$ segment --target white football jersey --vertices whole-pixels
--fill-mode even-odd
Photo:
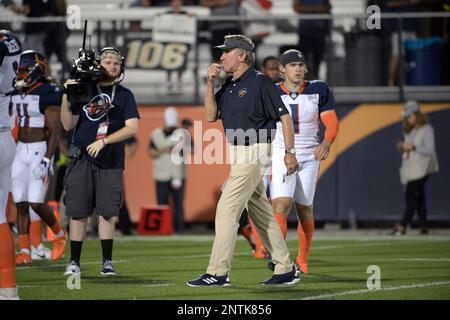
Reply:
[[[0,111],[0,127],[4,127],[11,126],[11,114],[9,108],[9,96],[6,95],[14,90],[15,80],[21,52],[21,47],[20,43],[13,35],[8,33],[5,39],[0,40]]]
[[[1,40],[0,45],[4,55],[0,65],[0,94],[5,94],[13,91],[15,83],[16,73],[18,66],[21,50],[20,42],[16,38],[11,35],[8,35],[7,39]]]
[[[23,94],[16,92],[11,95],[11,106],[18,118],[20,127],[45,128],[45,109],[49,106],[60,106],[61,104],[63,92],[62,88],[50,82],[39,82],[31,89],[30,89],[28,94]]]
[[[312,152],[319,143],[318,133],[319,127],[320,113],[329,110],[335,109],[335,102],[329,85],[322,81],[305,81],[301,89],[297,92],[290,92],[281,82],[276,84],[280,92],[281,98],[289,112],[292,118],[293,122],[295,142],[295,148],[299,150],[311,148]],[[277,123],[277,130],[273,144],[274,150],[283,150],[283,154],[285,147],[281,121]]]
[[[13,108],[18,118],[18,122],[19,127],[23,127],[42,128],[45,126],[45,118],[44,114],[40,112],[39,106],[39,102],[40,98],[39,95],[27,95],[22,98],[20,94],[11,96],[11,100]]]

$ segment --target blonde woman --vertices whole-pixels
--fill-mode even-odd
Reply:
[[[438,166],[435,148],[435,144],[434,131],[427,118],[420,110],[419,104],[415,101],[408,101],[405,105],[403,125],[404,141],[398,143],[397,148],[402,154],[402,165],[400,169],[401,184],[406,185],[405,201],[406,199],[406,206],[403,218],[401,222],[395,226],[393,234],[405,234],[408,226],[411,222],[416,210],[419,216],[420,234],[428,234],[426,218],[427,214],[425,192],[425,185],[431,173],[438,172]]]

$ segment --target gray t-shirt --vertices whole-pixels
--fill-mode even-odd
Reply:
[[[211,16],[228,16],[226,15],[234,16],[239,16],[240,0],[229,0],[228,4],[217,6],[211,8]],[[216,31],[220,30],[233,29],[240,28],[240,24],[239,21],[220,21],[216,22],[211,22],[210,27],[211,31]]]

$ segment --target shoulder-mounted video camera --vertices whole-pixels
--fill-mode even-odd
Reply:
[[[72,84],[67,86],[68,101],[72,104],[88,103],[92,97],[92,85],[100,81],[105,78],[107,74],[105,69],[100,64],[95,54],[95,51],[89,47],[89,49],[85,48],[87,25],[87,21],[85,21],[83,41],[83,46],[79,50],[79,57],[73,59],[74,63],[70,72],[70,78],[77,80],[78,84]]]

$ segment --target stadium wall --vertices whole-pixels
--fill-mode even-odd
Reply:
[[[315,200],[315,216],[321,220],[344,221],[399,220],[404,210],[404,192],[400,183],[399,172],[401,161],[400,155],[396,148],[396,143],[402,139],[401,104],[362,104],[357,106],[338,106],[338,113],[340,120],[340,131],[337,139],[333,145],[332,152],[327,160],[322,163]],[[420,107],[427,115],[435,131],[436,148],[439,162],[439,172],[431,176],[426,187],[429,220],[450,220],[450,170],[449,166],[450,160],[450,103],[443,104],[424,104]]]
[[[340,120],[340,131],[327,160],[322,162],[315,200],[315,215],[317,220],[330,221],[374,220],[398,220],[404,209],[403,192],[399,180],[400,155],[396,149],[396,142],[402,139],[401,128],[402,104],[361,104],[359,105],[339,105],[337,110]],[[149,107],[141,105],[139,109],[141,119],[137,136],[138,142],[138,151],[126,166],[125,175],[126,196],[132,219],[137,222],[142,207],[156,204],[155,188],[151,173],[152,162],[148,154],[148,147],[152,130],[163,125],[163,114],[165,106],[157,107]],[[427,189],[429,220],[450,221],[450,169],[448,165],[450,161],[450,102],[439,104],[423,104],[422,109],[428,116],[435,129],[437,152],[441,171],[430,178]],[[222,185],[229,173],[229,165],[189,164],[185,198],[185,222],[210,222],[214,220],[215,209]],[[222,122],[208,123],[204,118],[203,109],[195,106],[178,106],[179,119],[187,118],[200,121],[197,125],[197,132],[201,132],[194,141],[195,156],[200,156],[202,151],[210,152],[213,141],[201,138],[207,129],[216,129],[222,131]],[[292,213],[290,219],[296,219]]]

